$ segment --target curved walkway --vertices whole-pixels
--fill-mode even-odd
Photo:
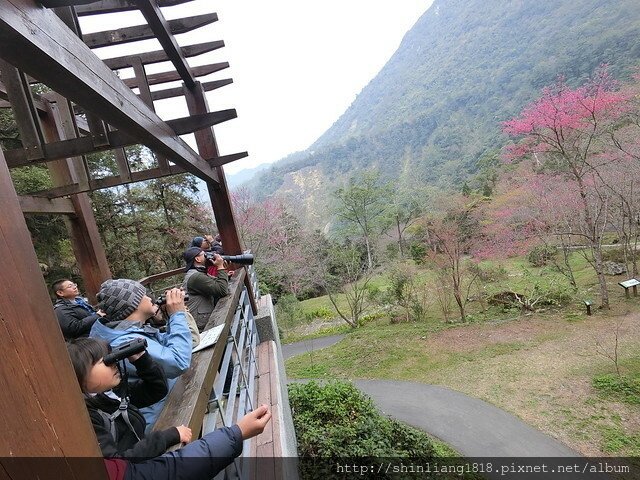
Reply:
[[[371,397],[383,413],[429,433],[447,443],[465,457],[580,457],[578,453],[570,449],[558,441],[526,424],[511,414],[483,401],[443,387],[411,382],[380,380],[353,380],[354,385]],[[332,336],[281,346],[284,359],[300,354],[306,353],[333,345],[343,338],[343,336]]]

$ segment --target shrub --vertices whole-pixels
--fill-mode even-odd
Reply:
[[[430,461],[433,455],[433,447],[430,439],[425,433],[379,414],[370,399],[349,383],[336,381],[321,385],[315,382],[289,385],[289,399],[292,407],[294,424],[298,443],[298,452],[301,457],[344,457],[411,457],[418,461]]]
[[[279,297],[275,306],[278,324],[284,327],[289,328],[301,323],[304,317],[300,303],[294,294],[286,294]]]
[[[640,405],[640,376],[620,376],[613,374],[605,374],[593,377],[592,384],[597,391],[602,395],[629,404]]]
[[[527,255],[527,260],[535,267],[541,267],[547,265],[550,260],[556,256],[558,250],[554,247],[546,245],[538,245],[531,250]]]
[[[427,251],[427,249],[425,245],[421,243],[412,243],[409,249],[410,257],[415,263],[419,265],[425,263],[425,258]]]
[[[307,321],[312,321],[316,319],[329,319],[334,317],[336,315],[331,310],[325,307],[320,307],[312,311],[304,312],[304,316]]]
[[[606,248],[602,250],[602,261],[610,261],[618,263],[625,263],[624,253],[622,248]]]

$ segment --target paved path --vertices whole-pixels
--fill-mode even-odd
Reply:
[[[333,345],[340,341],[346,335],[334,335],[332,336],[322,337],[289,344],[282,344],[282,353],[284,360],[286,360],[291,357],[302,354],[325,348]]]
[[[379,380],[353,380],[356,386],[371,397],[382,412],[403,422],[423,430],[442,440],[466,457],[577,457],[581,455],[556,440],[529,426],[516,417],[498,408],[483,401],[443,387],[411,382]],[[331,346],[341,340],[344,336],[332,336],[282,346],[284,358]]]

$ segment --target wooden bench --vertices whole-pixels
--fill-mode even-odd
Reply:
[[[622,282],[617,283],[625,289],[625,294],[626,298],[629,298],[629,288],[632,287],[634,296],[637,296],[637,287],[640,283],[637,279],[633,278]]]

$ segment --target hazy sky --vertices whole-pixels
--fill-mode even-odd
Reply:
[[[249,158],[228,165],[225,170],[229,173],[279,159],[292,152],[305,149],[331,125],[382,67],[397,48],[403,36],[431,4],[432,0],[319,0],[313,1],[291,0],[197,0],[183,5],[162,9],[168,19],[204,13],[217,12],[220,21],[191,33],[177,36],[180,46],[222,39],[227,45],[222,49],[189,60],[192,66],[228,60],[231,68],[202,79],[233,78],[234,83],[209,93],[210,110],[237,108],[239,118],[214,127],[222,155],[248,150]],[[133,25],[145,23],[139,11],[80,19],[84,33],[106,30],[116,25]],[[101,57],[112,57],[135,51],[157,50],[160,44],[153,40],[125,46],[97,50]],[[185,116],[187,112],[183,101],[156,101],[156,109],[163,119]],[[148,67],[148,73],[170,70],[168,63]],[[123,71],[121,77],[133,76],[131,72]]]

